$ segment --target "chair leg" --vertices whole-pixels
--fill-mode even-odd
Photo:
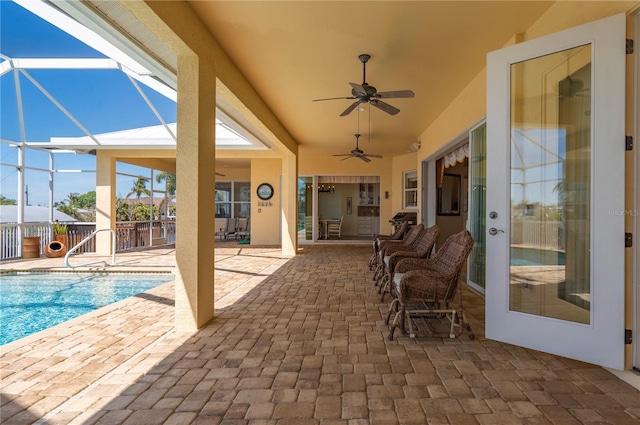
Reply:
[[[386,274],[383,278],[379,289],[380,301],[383,302],[387,291],[387,289],[390,285],[389,280],[389,276],[387,275]]]
[[[376,267],[372,280],[374,281],[374,286],[377,287],[383,271],[383,264],[378,264]]]
[[[390,318],[392,314],[394,311],[394,309],[397,313],[398,299],[395,299],[390,303],[388,312],[384,321],[384,325],[386,326],[389,324]]]
[[[377,254],[378,253],[374,252],[371,257],[369,261],[369,269],[371,272],[376,264],[376,260]]]
[[[405,325],[405,317],[406,309],[405,305],[401,304],[400,303],[400,307],[398,313],[400,323],[399,326],[400,330],[403,335],[406,334]]]
[[[396,313],[393,321],[389,329],[388,340],[393,340],[395,329],[399,328],[402,334],[406,333],[404,329],[404,321],[405,309],[403,305],[400,305],[400,309]],[[395,299],[394,302],[397,301],[399,303],[398,299]]]

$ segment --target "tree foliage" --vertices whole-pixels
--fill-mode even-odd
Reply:
[[[140,200],[143,195],[151,196],[151,191],[146,187],[147,183],[147,179],[142,177],[138,177],[133,183],[133,185],[129,193],[124,198],[128,198],[135,194],[136,200]]]
[[[172,197],[176,195],[176,177],[175,173],[163,172],[158,173],[155,178],[157,183],[165,182],[165,189],[168,195]]]
[[[0,205],[17,205],[17,200],[5,197],[4,195],[0,195]]]
[[[83,222],[88,222],[95,221],[96,195],[96,191],[90,191],[84,194],[74,193],[69,193],[64,201],[61,201],[54,203],[54,207],[60,211],[68,215],[73,217],[77,220]]]

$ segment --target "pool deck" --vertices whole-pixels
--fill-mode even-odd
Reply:
[[[463,292],[466,314],[477,339],[397,338],[389,342],[383,321],[388,305],[378,300],[367,265],[370,245],[302,245],[296,258],[283,258],[278,247],[258,247],[216,242],[215,269],[215,320],[194,333],[181,333],[174,330],[174,283],[169,283],[1,347],[0,424],[155,424],[271,425],[458,424],[636,424],[640,422],[640,391],[602,367],[484,339],[484,299],[466,288]],[[117,271],[173,271],[175,259],[173,248],[160,248],[117,255]],[[64,259],[41,259],[1,262],[2,270],[63,270]]]

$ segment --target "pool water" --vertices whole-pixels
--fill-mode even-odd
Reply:
[[[0,274],[0,346],[126,298],[140,293],[175,279],[172,274],[74,273],[22,273],[18,274]]]
[[[510,266],[560,266],[565,265],[565,253],[561,251],[547,250],[531,248],[517,247],[510,247]]]

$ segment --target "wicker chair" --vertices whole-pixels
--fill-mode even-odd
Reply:
[[[401,332],[405,334],[405,321],[409,325],[410,336],[415,337],[412,327],[410,314],[418,314],[427,319],[425,323],[429,329],[429,336],[454,338],[460,336],[465,329],[469,331],[471,340],[474,336],[465,320],[462,307],[462,299],[458,283],[459,275],[473,246],[473,239],[470,233],[465,230],[449,237],[438,251],[429,259],[406,258],[399,261],[396,266],[392,284],[392,293],[395,298],[391,303],[385,321],[385,325],[389,324],[390,316],[395,313],[387,339],[392,340],[396,328],[400,328]],[[428,321],[434,318],[441,319],[445,317],[449,320],[449,332],[434,332]],[[459,308],[450,306],[457,290],[459,294]]]
[[[373,270],[377,265],[378,256],[379,248],[379,242],[386,240],[400,240],[405,234],[409,226],[409,221],[405,221],[390,235],[375,235],[373,239],[373,252],[369,262],[369,270]]]
[[[379,257],[376,268],[374,272],[373,280],[377,285],[382,277],[384,271],[383,267],[384,265],[383,260],[387,250],[398,248],[406,249],[414,244],[424,230],[424,225],[419,224],[412,227],[405,235],[402,240],[385,240],[380,242],[378,254]]]
[[[405,250],[399,249],[395,249],[387,250],[388,255],[383,258],[383,276],[379,286],[380,301],[384,301],[385,294],[388,292],[391,280],[394,275],[395,267],[400,260],[404,258],[408,258],[421,259],[430,258],[433,248],[440,233],[440,230],[436,224],[426,229],[419,238],[413,248]]]

